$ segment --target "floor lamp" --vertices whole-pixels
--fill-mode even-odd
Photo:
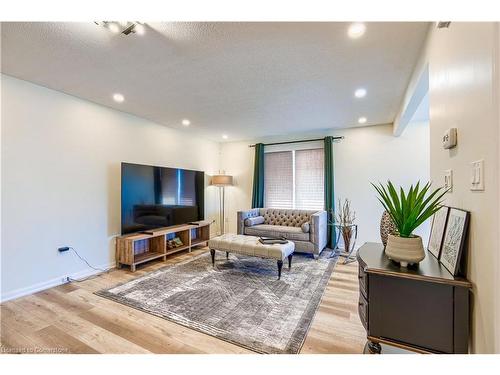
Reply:
[[[214,175],[211,180],[211,184],[219,188],[219,213],[221,236],[225,231],[225,209],[224,205],[225,195],[225,187],[233,185],[233,177],[229,175],[220,174],[218,175]]]

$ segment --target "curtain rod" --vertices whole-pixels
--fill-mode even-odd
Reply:
[[[318,138],[316,139],[299,140],[291,141],[279,142],[271,143],[267,143],[263,145],[265,146],[278,145],[287,144],[298,143],[309,142],[318,141],[322,141],[326,138]],[[337,137],[333,137],[333,140],[340,141],[338,140],[344,139],[344,136],[339,136]],[[253,144],[251,145],[248,146],[250,147],[254,147],[257,145]]]

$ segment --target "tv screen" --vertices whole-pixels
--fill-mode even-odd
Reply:
[[[160,167],[126,163],[122,163],[121,168],[121,226],[122,234],[144,231],[162,227],[197,221],[204,219],[204,172],[173,168]]]

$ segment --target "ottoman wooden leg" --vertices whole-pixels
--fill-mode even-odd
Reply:
[[[210,249],[211,256],[212,262],[213,267],[215,264],[215,251],[214,249]]]
[[[278,271],[278,281],[281,277],[281,274],[283,263],[282,259],[277,261]]]
[[[293,254],[289,254],[291,255],[288,255],[288,266],[290,270],[291,268]]]
[[[226,259],[229,259],[229,253],[230,252],[226,251]]]

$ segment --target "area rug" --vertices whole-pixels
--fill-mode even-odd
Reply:
[[[227,261],[224,252],[217,252],[215,268],[211,265],[210,253],[205,253],[183,262],[165,267],[133,280],[95,293],[113,300],[260,353],[299,353],[327,283],[335,265],[335,259],[329,259],[326,250],[319,259],[315,260],[310,256],[294,254],[291,271],[287,269],[288,262],[284,262],[281,280],[277,280],[277,266],[275,261],[232,254]]]

